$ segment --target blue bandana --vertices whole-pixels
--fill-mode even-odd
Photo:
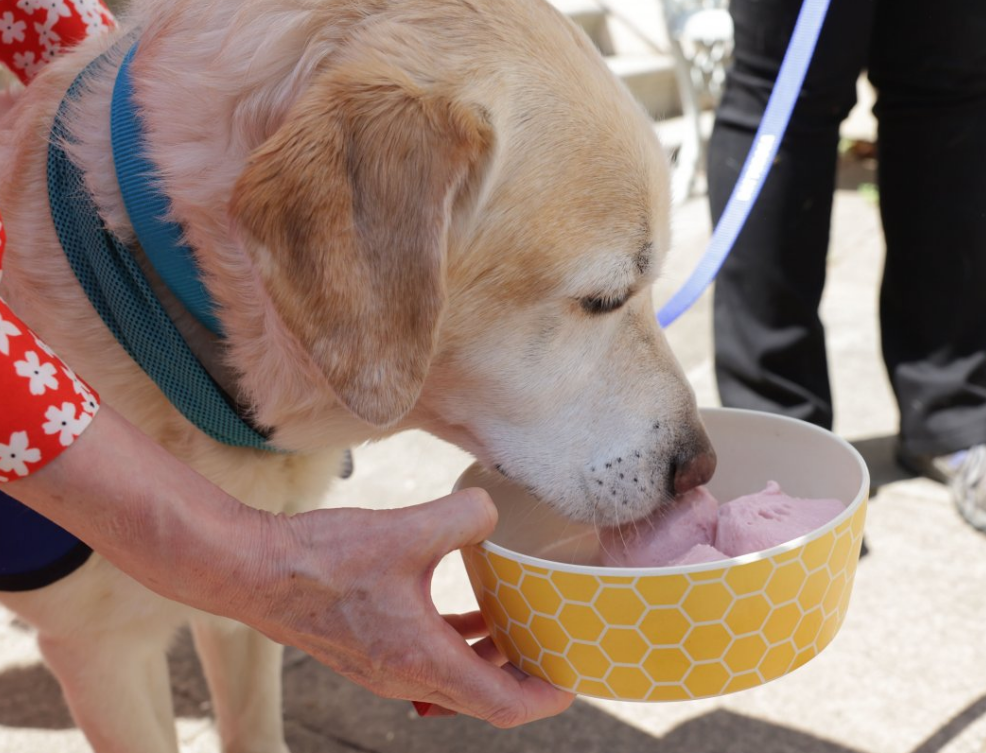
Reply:
[[[76,78],[60,106],[52,128],[47,167],[49,200],[56,232],[72,268],[95,309],[119,342],[185,417],[212,438],[229,445],[271,450],[264,433],[247,424],[232,400],[211,377],[193,354],[153,293],[131,251],[105,229],[84,186],[82,173],[67,157],[62,144],[72,142],[63,121],[70,105],[80,97],[90,70],[105,63],[99,57]],[[142,248],[158,274],[187,309],[214,334],[222,335],[212,302],[200,280],[192,251],[181,242],[182,228],[167,219],[170,206],[157,181],[155,169],[144,153],[140,119],[135,106],[129,70],[136,44],[129,51],[118,73],[112,104],[111,131],[115,163],[126,209]],[[92,550],[72,534],[0,491],[0,591],[23,591],[44,587],[71,573],[86,562]]]
[[[192,423],[213,439],[228,445],[276,451],[268,442],[266,433],[250,425],[239,412],[233,399],[218,385],[194,355],[152,290],[132,252],[104,227],[93,202],[85,190],[82,171],[71,162],[62,145],[73,141],[64,122],[70,106],[80,98],[91,71],[105,62],[99,57],[76,78],[61,104],[52,127],[47,168],[49,201],[57,235],[73,270],[95,309],[120,343],[173,404]],[[191,249],[181,243],[183,234],[180,226],[168,219],[169,202],[161,191],[156,171],[144,152],[140,118],[133,94],[129,68],[136,45],[132,46],[119,70],[114,90],[111,123],[114,158],[125,205],[143,251],[176,297],[208,328],[221,335],[210,297],[202,284]]]

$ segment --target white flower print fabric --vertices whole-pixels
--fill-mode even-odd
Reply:
[[[91,422],[99,407],[98,395],[52,352],[0,299],[0,483],[21,478],[42,467],[74,442]],[[3,225],[0,219],[0,269],[6,240]]]
[[[47,390],[58,390],[59,383],[55,376],[57,370],[55,364],[48,362],[42,363],[36,351],[26,351],[23,360],[15,361],[14,366],[16,374],[29,380],[29,390],[32,395],[44,395]]]
[[[15,480],[39,469],[73,443],[91,422],[99,407],[97,394],[53,353],[0,299],[0,483]],[[26,84],[54,56],[88,36],[116,26],[113,16],[101,0],[0,0],[0,64],[4,64]],[[6,236],[0,218],[0,274]]]
[[[45,587],[73,571],[87,560],[92,550],[73,535],[3,492],[4,483],[26,477],[60,455],[90,424],[99,407],[97,394],[62,362],[0,299],[0,591],[22,591]],[[85,38],[116,25],[114,19],[101,0],[0,0],[0,65],[5,65],[26,84],[57,54]],[[3,224],[0,218],[0,276],[6,239]]]
[[[113,16],[101,0],[0,0],[0,63],[4,64],[26,84],[56,55],[86,37],[116,26]]]

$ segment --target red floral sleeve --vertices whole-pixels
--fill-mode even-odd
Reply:
[[[98,396],[31,331],[0,298],[0,483],[28,475],[56,457],[87,427],[98,409]],[[89,35],[113,26],[114,19],[101,0],[0,0],[0,62],[8,66],[24,83],[28,83],[46,62],[63,50]],[[6,235],[0,218],[0,275]]]
[[[90,35],[115,26],[113,16],[101,0],[0,0],[0,61],[13,71],[24,83],[28,83],[44,65],[62,51]]]
[[[90,422],[98,409],[98,395],[52,352],[0,299],[0,483],[15,480],[42,467],[68,447]],[[0,275],[5,239],[3,225],[0,219]]]

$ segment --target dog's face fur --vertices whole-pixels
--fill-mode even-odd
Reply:
[[[421,427],[463,447],[571,517],[610,525],[641,518],[680,488],[707,481],[714,463],[691,392],[654,319],[650,288],[668,248],[668,167],[650,123],[586,39],[546,4],[519,2],[311,2],[307,0],[179,0],[164,11],[150,3],[136,13],[144,30],[134,65],[135,92],[145,120],[150,152],[220,308],[236,390],[283,447],[305,451],[326,445],[346,445],[408,427]],[[108,225],[126,239],[131,233],[114,181],[103,108],[92,106],[76,115],[77,156]],[[112,80],[94,82],[90,102],[107,100]]]
[[[517,93],[505,122],[497,130],[508,144],[490,173],[491,184],[480,208],[450,241],[449,303],[444,328],[418,408],[411,416],[433,420],[433,431],[460,445],[573,518],[610,524],[637,518],[671,495],[676,465],[706,449],[691,392],[654,319],[650,290],[668,246],[667,166],[643,114],[621,96],[608,97],[590,88],[567,90],[561,80],[545,82],[545,89]]]
[[[332,390],[357,416],[377,425],[419,425],[465,448],[572,517],[611,524],[640,518],[673,493],[676,469],[708,450],[691,393],[655,322],[649,289],[668,247],[668,166],[647,119],[581,38],[554,45],[548,30],[525,41],[550,48],[551,54],[521,44],[507,56],[484,56],[482,33],[469,35],[470,13],[464,14],[462,30],[438,33],[435,47],[473,37],[467,47],[485,63],[448,67],[429,55],[410,55],[386,35],[386,20],[311,82],[278,131],[253,156],[234,193],[233,210],[246,229],[246,242],[284,321],[319,363]],[[502,31],[523,38],[523,18]],[[569,28],[555,23],[553,33],[574,36]]]

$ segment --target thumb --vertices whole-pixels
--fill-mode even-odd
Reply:
[[[436,500],[405,509],[408,514],[408,532],[422,548],[422,555],[429,559],[443,556],[450,552],[484,540],[494,531],[497,521],[497,511],[488,493],[480,488],[466,488]]]

